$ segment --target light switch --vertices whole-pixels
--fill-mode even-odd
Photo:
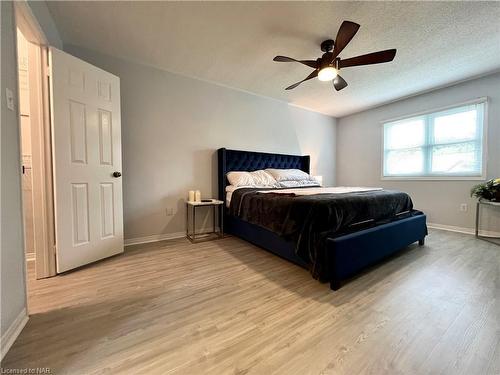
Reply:
[[[8,88],[6,88],[6,98],[7,108],[13,111],[15,110],[14,96],[12,90],[11,90]]]

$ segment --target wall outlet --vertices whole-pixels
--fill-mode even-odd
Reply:
[[[174,208],[167,208],[166,212],[167,216],[173,216],[174,214]]]
[[[468,210],[468,205],[465,203],[461,203],[459,207],[461,212],[467,212]]]

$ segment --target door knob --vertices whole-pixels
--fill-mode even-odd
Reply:
[[[122,174],[120,172],[116,171],[114,173],[113,171],[113,175],[112,173],[113,177],[117,178],[120,177],[121,177]]]

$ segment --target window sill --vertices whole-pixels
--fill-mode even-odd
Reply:
[[[419,176],[382,176],[380,180],[393,181],[485,181],[488,179],[484,176]]]

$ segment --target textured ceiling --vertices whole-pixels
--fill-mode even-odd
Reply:
[[[338,117],[403,97],[500,69],[500,2],[49,2],[49,7],[64,42],[157,67],[172,72],[194,77],[278,99],[319,112]],[[291,91],[284,91],[283,88],[308,76],[310,68],[294,63],[278,63],[271,61],[275,55],[280,54],[301,59],[313,59],[321,55],[319,45],[322,40],[334,37],[343,19],[361,23],[361,29],[340,56],[344,58],[390,48],[397,48],[398,52],[392,63],[344,69],[342,75],[350,85],[341,92],[334,91],[330,83],[311,80]]]

